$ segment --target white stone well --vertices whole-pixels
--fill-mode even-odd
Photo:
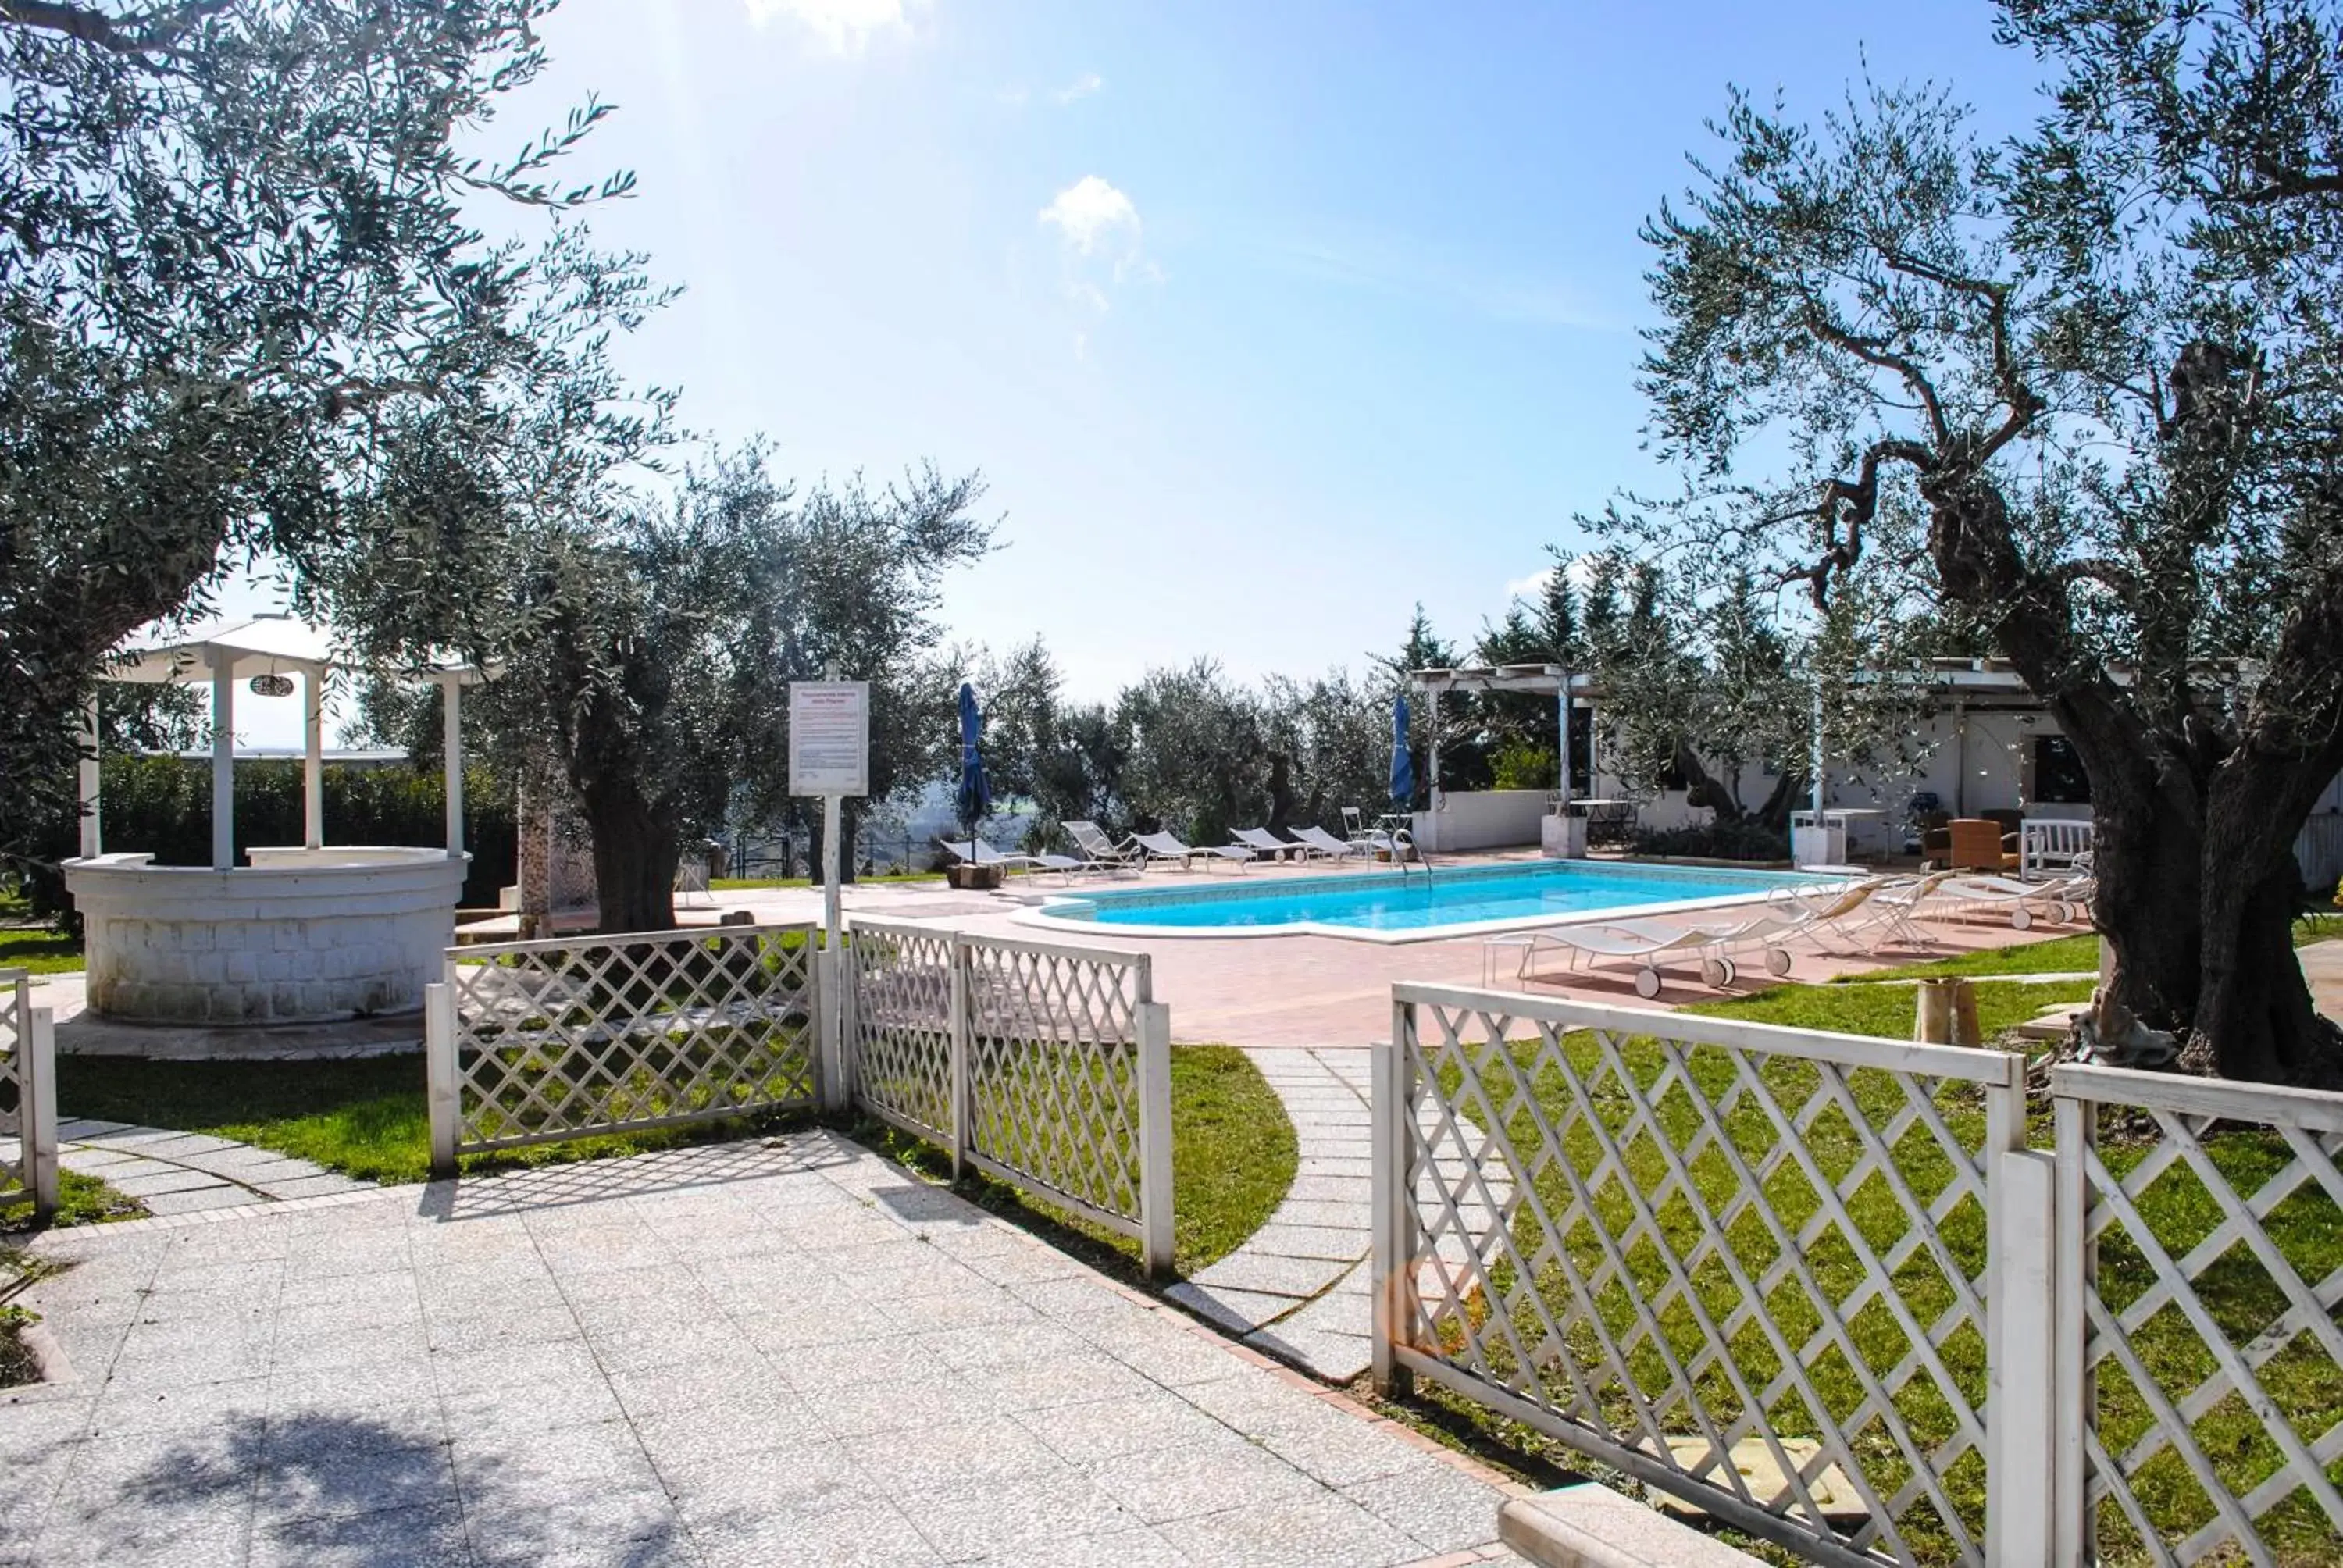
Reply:
[[[483,678],[471,667],[442,666],[425,672],[443,691],[447,806],[445,847],[327,846],[324,840],[322,775],[323,687],[335,659],[324,633],[291,619],[266,617],[165,647],[131,648],[108,671],[108,679],[154,683],[207,678],[213,694],[213,863],[210,867],[156,866],[149,853],[104,849],[92,714],[82,779],[81,855],[63,862],[65,883],[85,922],[88,1010],[96,1016],[125,1022],[204,1026],[323,1022],[411,1011],[421,1007],[424,985],[438,976],[470,858],[463,848],[459,689]],[[239,680],[280,696],[297,675],[305,707],[305,845],[249,849],[246,866],[233,864],[234,688]]]

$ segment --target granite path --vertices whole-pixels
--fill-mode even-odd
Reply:
[[[813,1131],[447,1183],[337,1194],[45,1235],[37,1252],[63,1265],[25,1297],[61,1351],[62,1380],[0,1395],[0,1563],[404,1564],[1179,1563],[1285,1568],[1513,1560],[1495,1544],[1497,1507],[1512,1491],[1491,1473],[1071,1259],[840,1136]]]
[[[246,1207],[257,1203],[373,1189],[309,1161],[213,1136],[71,1117],[59,1122],[59,1162],[65,1170],[103,1180],[159,1216]]]
[[[1366,1261],[1370,1246],[1371,1173],[1370,1119],[1372,1047],[1252,1050],[1247,1054],[1278,1094],[1296,1132],[1299,1159],[1295,1179],[1270,1220],[1235,1251],[1166,1292],[1170,1298],[1255,1346],[1330,1382],[1345,1382],[1366,1372],[1370,1361],[1371,1301]]]

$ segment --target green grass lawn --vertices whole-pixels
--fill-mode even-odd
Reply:
[[[0,969],[21,969],[35,973],[78,972],[85,968],[82,940],[45,930],[24,929],[0,929]]]
[[[1835,983],[1849,985],[1881,980],[1942,977],[2069,973],[2095,974],[2098,969],[2100,939],[2096,932],[2087,931],[1966,953],[1945,960],[1917,962],[1846,978]],[[2296,947],[2343,937],[2343,914],[2313,913],[2303,916],[2296,924],[2294,937]]]
[[[1608,1130],[1637,1189],[1655,1193],[1671,1171],[1665,1147],[1681,1151],[1703,1208],[1720,1212],[1747,1184],[1716,1143],[1697,1147],[1704,1117],[1682,1083],[1661,1100],[1656,1125],[1629,1131],[1634,1103],[1590,1035],[1565,1039],[1563,1052],[1590,1095],[1584,1102],[1557,1067],[1539,1064],[1534,1042],[1482,1050],[1480,1075],[1500,1107],[1522,1081],[1561,1145],[1536,1183],[1550,1215],[1566,1211],[1574,1199],[1567,1171],[1591,1181]],[[1694,1359],[1706,1341],[1681,1299],[1661,1307],[1670,1276],[1661,1247],[1648,1238],[1629,1253],[1624,1275],[1594,1298],[1591,1316],[1576,1316],[1559,1264],[1544,1264],[1534,1288],[1614,1431],[1634,1432],[1630,1392],[1597,1349],[1596,1319],[1614,1342],[1633,1346],[1648,1306],[1679,1365]],[[1907,1040],[1915,1000],[1910,987],[1782,987],[1687,1011]],[[2301,1432],[2314,1439],[2343,1416],[2343,1370],[2302,1339],[2270,1364],[2264,1381]],[[2314,1185],[2270,1211],[2273,1243],[2313,1282],[2343,1267],[2343,1209]],[[2199,1282],[2209,1312],[2241,1346],[2277,1321],[2288,1303],[2256,1260],[2233,1251]],[[2195,1420],[2194,1435],[2240,1496],[2277,1467],[2276,1450],[2235,1395]],[[1744,1297],[1704,1238],[1694,1207],[1679,1194],[1658,1207],[1660,1241],[1684,1266],[1713,1322],[1730,1317]],[[2213,1229],[2222,1213],[2211,1192],[2182,1171],[2161,1177],[2138,1201],[2146,1223],[2176,1257]],[[2134,1340],[2149,1372],[2169,1399],[2183,1400],[2215,1363],[2179,1311],[2167,1306]],[[1443,1423],[1509,1447],[1524,1471],[1580,1463],[1563,1444],[1440,1393],[1421,1401]],[[2134,1485],[2161,1533],[2186,1535],[2214,1513],[2179,1462],[2167,1454],[2147,1465]],[[2207,1135],[2208,1154],[2241,1193],[2250,1194],[2291,1156],[2277,1135],[2245,1129]],[[2337,1561],[2322,1513],[2298,1494],[2261,1523],[2278,1561],[2291,1568]],[[2090,987],[1985,981],[1977,987],[1981,1023],[1995,1032],[2054,1000],[2082,1000]],[[2119,1452],[2151,1430],[2149,1403],[2112,1362],[2098,1382],[2102,1430]],[[1860,1131],[1844,1107],[1829,1106],[1805,1121],[1801,1136],[1826,1178],[1835,1181],[1862,1156]],[[1842,1302],[1865,1278],[1858,1254],[1835,1228],[1825,1228],[1800,1250],[1828,1300]],[[1876,1174],[1845,1200],[1851,1221],[1874,1250],[1885,1250],[1912,1222]],[[1911,1342],[1876,1301],[1848,1319],[1858,1358],[1873,1375],[1884,1374],[1907,1355]],[[1955,1300],[1949,1277],[1923,1248],[1894,1273],[1895,1289],[1922,1323],[1933,1322]],[[1935,1140],[1916,1125],[1890,1151],[1899,1173],[1925,1203],[1945,1189],[1953,1165]],[[2102,1297],[2118,1309],[2156,1284],[2144,1255],[2113,1231],[2099,1251]],[[1986,1244],[1983,1212],[1965,1200],[1933,1228],[1956,1268],[1979,1277]],[[1823,1405],[1843,1418],[1865,1398],[1857,1367],[1835,1347],[1805,1360]],[[1746,1096],[1720,1111],[1717,1126],[1753,1169],[1775,1147],[1780,1132]],[[1953,1435],[1951,1408],[1924,1376],[1894,1400],[1927,1450]],[[1819,1210],[1821,1192],[1791,1161],[1766,1180],[1766,1198],[1792,1231]],[[1983,1399],[1986,1367],[1982,1335],[1965,1326],[1942,1347],[1949,1378],[1972,1404]],[[1983,1096],[1966,1085],[1940,1085],[1930,1097],[1944,1122],[1972,1150],[1983,1138]],[[1911,1473],[1875,1423],[1852,1439],[1857,1458],[1882,1495],[1893,1495]],[[1901,1089],[1884,1073],[1847,1074],[1855,1115],[1883,1128],[1905,1103]],[[1973,1535],[1984,1520],[1984,1466],[1973,1453],[1960,1460],[1944,1483],[1949,1502]],[[1779,1353],[1751,1326],[1728,1341],[1729,1362],[1757,1389],[1784,1371]],[[1763,1060],[1758,1072],[1794,1117],[1819,1080],[1810,1064],[1779,1058]],[[1752,1278],[1779,1261],[1779,1244],[1745,1212],[1724,1241]],[[2149,1155],[2157,1135],[2137,1120],[2109,1120],[2102,1156],[2119,1173]],[[1923,1503],[1899,1522],[1920,1563],[1950,1562],[1954,1536]],[[1699,1097],[1717,1105],[1735,1079],[1727,1052],[1698,1047],[1684,1061]],[[1793,1278],[1767,1298],[1792,1346],[1803,1345],[1820,1318]],[[1624,1357],[1629,1378],[1648,1395],[1672,1386],[1660,1350],[1647,1338]],[[2100,1518],[2101,1560],[2112,1563],[2147,1560],[2112,1503]],[[1792,1389],[1765,1409],[1766,1422],[1785,1436],[1815,1433],[1818,1421]],[[1614,1179],[1594,1190],[1591,1212],[1614,1234],[1634,1220],[1628,1191]],[[1648,1090],[1669,1060],[1654,1041],[1641,1039],[1621,1049],[1624,1074]],[[1694,1376],[1702,1402],[1724,1421],[1740,1413],[1741,1397],[1717,1366]],[[1567,1255],[1582,1271],[1603,1261],[1589,1217],[1564,1226]],[[1513,1371],[1486,1298],[1470,1307],[1500,1376]],[[1525,1346],[1551,1344],[1541,1313],[1523,1301],[1513,1321]],[[1572,1398],[1569,1374],[1549,1361],[1529,1374],[1562,1403]],[[1508,1128],[1519,1148],[1541,1147],[1538,1120],[1524,1106]],[[1514,1231],[1523,1256],[1536,1258],[1544,1240],[1526,1206]],[[1515,1291],[1519,1276],[1504,1262],[1493,1271],[1499,1292]],[[1675,1408],[1668,1431],[1695,1430],[1686,1410]],[[2029,1119],[2046,1147],[2046,1105]],[[1454,1093],[1462,1070],[1452,1064],[1442,1076]],[[1449,1325],[1450,1347],[1463,1345],[1462,1326]]]
[[[53,1229],[94,1224],[148,1217],[146,1206],[101,1180],[67,1170],[59,1171],[59,1205],[48,1222]],[[32,1219],[32,1201],[29,1193],[20,1187],[0,1191],[0,1237],[30,1225]]]
[[[1783,985],[1751,995],[1692,1004],[1680,1011],[1798,1028],[1906,1040],[1912,1036],[1918,987],[1906,985],[1820,987]],[[1983,980],[1974,985],[1981,1031],[1988,1040],[2030,1020],[2053,1004],[2089,1000],[2093,981],[2040,982]]]
[[[421,1059],[414,1056],[287,1062],[153,1062],[117,1058],[71,1056],[58,1059],[62,1113],[199,1131],[295,1155],[363,1180],[393,1184],[427,1177],[428,1141]],[[1242,1052],[1227,1047],[1179,1047],[1172,1053],[1175,1195],[1178,1256],[1183,1268],[1199,1268],[1232,1249],[1268,1217],[1289,1186],[1299,1161],[1294,1135],[1273,1091]],[[774,1125],[800,1124],[802,1117],[770,1116],[723,1120],[683,1128],[595,1137],[464,1158],[468,1172],[619,1155],[736,1136]],[[871,1140],[897,1157],[932,1171],[941,1160],[922,1145],[872,1131]],[[972,1181],[969,1191],[988,1207],[1016,1215],[1028,1207],[1011,1188]],[[1136,1244],[1093,1227],[1081,1233],[1087,1247],[1136,1251]],[[1034,1210],[1029,1215],[1048,1224],[1064,1219]]]
[[[390,1183],[424,1181],[428,1175],[428,1133],[421,1057],[406,1054],[342,1061],[164,1062],[106,1057],[67,1056],[57,1059],[61,1113],[203,1132],[303,1158],[361,1180]],[[760,1114],[668,1129],[608,1135],[463,1157],[464,1171],[483,1171],[608,1157],[744,1135],[791,1119]]]

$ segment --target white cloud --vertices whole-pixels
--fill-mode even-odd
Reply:
[[[1545,593],[1555,568],[1549,566],[1528,576],[1508,581],[1504,587],[1508,600],[1539,598]],[[1573,587],[1583,594],[1592,580],[1594,561],[1592,552],[1583,551],[1573,556],[1569,567],[1569,577]]]
[[[1060,105],[1069,105],[1078,100],[1100,93],[1105,85],[1101,76],[1094,71],[1083,75],[1065,87],[1055,92],[1052,95]]]
[[[1128,282],[1161,283],[1163,274],[1141,251],[1142,224],[1134,203],[1127,195],[1100,176],[1087,176],[1061,191],[1038,215],[1039,223],[1060,232],[1064,295],[1087,318],[1103,317],[1111,309],[1113,292]],[[1074,337],[1077,357],[1087,357],[1090,334],[1083,330]]]
[[[912,31],[909,11],[923,0],[744,0],[752,25],[761,27],[778,17],[790,20],[807,30],[834,55],[860,55],[874,36],[884,35],[907,35]]]
[[[996,94],[996,101],[1010,106],[1021,106],[1026,103],[1030,95],[1028,89],[1021,85],[1000,89]]]
[[[1058,227],[1066,243],[1083,256],[1122,254],[1136,257],[1141,226],[1136,207],[1128,196],[1100,176],[1087,176],[1061,191],[1038,216],[1042,225]]]

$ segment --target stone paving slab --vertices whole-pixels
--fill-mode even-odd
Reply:
[[[67,1267],[29,1292],[72,1366],[70,1380],[0,1396],[0,1563],[1225,1563],[1270,1568],[1499,1561],[1497,1508],[1522,1490],[1081,1265],[840,1137],[813,1132],[450,1183],[345,1193],[44,1236],[37,1250]]]
[[[1370,1047],[1312,1049],[1254,1049],[1247,1054],[1278,1094],[1296,1131],[1299,1173],[1270,1221],[1236,1250],[1166,1295],[1265,1352],[1330,1382],[1347,1382],[1368,1370],[1371,1308],[1364,1292],[1344,1289],[1353,1279],[1363,1280],[1370,1242]]]
[[[65,1169],[104,1180],[160,1216],[233,1210],[261,1202],[374,1190],[362,1183],[307,1161],[209,1135],[75,1118],[59,1123],[59,1161]]]

